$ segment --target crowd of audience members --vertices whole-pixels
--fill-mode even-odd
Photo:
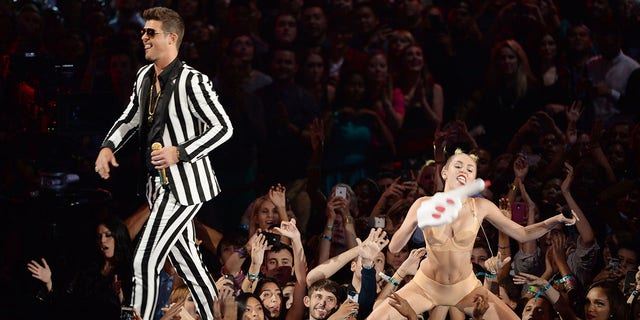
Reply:
[[[604,0],[462,0],[458,1],[382,0],[268,1],[226,0],[44,0],[40,2],[4,1],[0,7],[1,139],[14,156],[3,158],[1,187],[3,208],[18,208],[32,196],[41,164],[28,157],[41,152],[20,137],[61,134],[64,97],[87,95],[101,107],[86,112],[108,124],[119,114],[131,95],[136,69],[145,64],[140,37],[142,9],[159,5],[173,8],[185,19],[186,31],[179,58],[209,76],[234,127],[234,137],[210,155],[223,192],[199,213],[196,225],[198,243],[219,292],[213,314],[222,319],[364,319],[378,303],[390,296],[394,307],[408,319],[481,319],[486,307],[479,303],[472,317],[444,305],[418,316],[394,291],[411,279],[426,253],[420,231],[399,254],[385,249],[415,199],[443,190],[440,169],[457,148],[477,156],[477,176],[492,183],[479,195],[500,204],[503,213],[524,226],[570,209],[580,220],[573,226],[560,226],[535,242],[519,243],[485,222],[471,256],[478,278],[523,319],[640,319],[640,304],[635,294],[640,254],[640,81],[640,1]],[[143,201],[126,203],[135,193],[137,171],[124,169],[140,164],[134,149],[109,182],[98,181],[91,170],[100,139],[89,135],[74,140],[74,155],[65,164],[84,181],[113,193],[112,210],[98,210],[91,237],[78,237],[74,241],[97,242],[81,259],[47,256],[21,257],[17,250],[8,250],[1,279],[10,284],[13,272],[31,275],[25,310],[13,313],[16,319],[56,315],[61,318],[116,319],[130,295],[132,247],[148,213]],[[162,289],[155,319],[201,319],[187,289],[168,262],[159,276]],[[7,248],[20,241],[10,231],[2,237]],[[9,221],[20,215],[19,209],[7,209]],[[336,194],[336,188],[347,189],[344,197]]]

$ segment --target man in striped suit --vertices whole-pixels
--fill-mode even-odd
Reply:
[[[137,73],[134,90],[128,106],[107,134],[95,163],[95,170],[104,180],[110,177],[110,166],[118,167],[114,153],[137,132],[143,147],[142,152],[148,173],[146,194],[151,211],[137,245],[134,260],[134,283],[132,303],[145,320],[152,318],[157,301],[158,285],[158,275],[167,256],[178,273],[188,286],[195,301],[202,319],[213,319],[212,305],[217,296],[215,285],[205,267],[195,243],[193,219],[203,203],[217,195],[220,190],[208,154],[231,137],[232,127],[229,118],[220,104],[208,77],[178,60],[178,49],[184,34],[184,24],[182,18],[173,10],[161,6],[144,10],[143,17],[146,22],[141,34],[146,59],[152,63],[141,68]]]

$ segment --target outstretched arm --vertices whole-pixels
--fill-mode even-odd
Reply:
[[[486,213],[485,218],[491,222],[497,229],[501,231],[520,242],[524,242],[533,240],[539,238],[556,226],[557,224],[562,223],[570,225],[575,224],[576,220],[573,216],[571,219],[565,218],[561,213],[538,223],[532,224],[524,227],[505,217],[496,205],[490,201],[485,199],[477,199],[478,211]]]
[[[582,241],[582,244],[587,248],[592,246],[595,241],[595,236],[592,228],[587,218],[584,214],[581,209],[572,196],[570,189],[571,184],[573,180],[573,167],[569,163],[565,163],[565,168],[566,176],[561,185],[562,194],[564,197],[569,207],[577,217],[576,227],[580,236],[578,241]]]
[[[306,292],[306,286],[307,264],[300,232],[297,227],[295,218],[288,221],[282,221],[280,227],[274,228],[281,234],[291,239],[294,261],[294,270],[296,281],[293,293],[293,304],[287,313],[286,319],[301,319],[304,315],[304,304],[303,299]]]
[[[329,278],[344,266],[358,256],[359,249],[358,245],[320,264],[308,272],[306,280],[307,286],[308,287],[317,280]]]

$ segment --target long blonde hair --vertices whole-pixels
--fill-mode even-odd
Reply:
[[[531,69],[527,55],[521,45],[516,40],[508,39],[499,42],[494,46],[491,53],[490,68],[487,74],[487,82],[490,87],[495,88],[499,87],[502,81],[502,77],[498,71],[498,62],[500,50],[506,47],[514,52],[518,60],[518,66],[513,80],[516,86],[516,90],[517,98],[521,98],[525,95],[529,88],[535,80],[535,77]]]

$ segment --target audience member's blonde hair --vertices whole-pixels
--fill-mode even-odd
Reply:
[[[190,296],[190,292],[187,286],[185,285],[182,285],[178,286],[174,286],[170,295],[169,300],[169,304],[177,303],[182,301],[189,297]]]

